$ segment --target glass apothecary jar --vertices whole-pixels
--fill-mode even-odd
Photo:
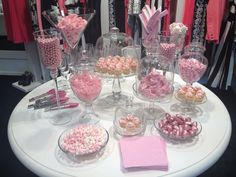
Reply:
[[[190,52],[194,52],[195,54],[195,52],[200,54],[203,55],[206,49],[202,44],[201,42],[191,42],[191,43],[184,47],[184,53]]]
[[[103,35],[97,39],[96,44],[96,52],[98,57],[117,56],[115,55],[121,56],[122,47],[123,48],[127,46],[133,45],[133,41],[132,37],[130,37],[125,33],[121,33],[117,27],[112,27],[114,28],[111,28],[110,32]]]
[[[145,119],[143,110],[144,106],[142,103],[134,103],[133,101],[133,97],[129,97],[126,101],[126,104],[122,106],[118,106],[115,111],[115,117],[113,122],[115,131],[117,133],[121,136],[132,136],[144,134],[146,127],[146,121]]]
[[[141,59],[138,66],[137,73],[136,85],[135,90],[138,96],[146,100],[153,101],[159,101],[159,102],[168,100],[172,95],[173,91],[174,70],[174,66],[173,63],[168,62],[167,58],[160,54],[158,47],[158,45],[152,45],[147,46],[146,44],[146,56]]]

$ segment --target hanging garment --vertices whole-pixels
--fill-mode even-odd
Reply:
[[[192,41],[199,42],[204,42],[205,38],[206,28],[206,16],[207,0],[195,0],[194,14],[193,18],[192,33]]]
[[[97,40],[101,35],[101,11],[100,7],[101,3],[101,0],[95,0],[97,1],[91,0],[87,0],[87,7],[96,10],[96,13],[92,20],[89,23],[84,33],[85,34],[86,42],[89,43],[95,44]]]
[[[25,43],[29,42],[33,40],[32,31],[32,26],[31,19],[29,11],[29,7],[28,0],[19,0],[15,1],[9,0],[2,0],[4,17],[8,40],[9,40],[15,43]]]
[[[184,25],[188,27],[188,30],[186,34],[185,45],[189,44],[189,43],[191,40],[192,32],[193,18],[194,12],[194,8],[195,0],[185,0],[184,9],[183,17],[182,22]]]
[[[216,41],[218,44],[219,40],[220,32],[222,21],[224,16],[225,6],[226,2],[221,0],[209,0],[207,7],[207,25],[206,40]]]
[[[226,23],[223,34],[221,37],[220,42],[215,55],[215,60],[210,72],[207,84],[212,87],[217,87],[221,89],[227,89],[228,85],[227,82],[229,82],[228,77],[230,77],[229,72],[229,68],[233,68],[230,66],[230,62],[232,51],[234,39],[234,35],[236,28],[236,10],[235,4],[231,3],[230,8],[231,10],[229,15],[227,19],[227,23]]]
[[[162,31],[168,31],[169,30],[170,20],[170,0],[163,0],[163,9],[162,7],[163,10],[167,9],[169,13],[169,14],[164,17],[164,19],[162,27]]]

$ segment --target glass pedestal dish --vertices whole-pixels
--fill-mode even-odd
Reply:
[[[96,54],[97,58],[96,67],[96,71],[105,79],[112,80],[112,92],[101,96],[99,99],[103,102],[103,105],[107,104],[111,107],[115,107],[118,105],[124,105],[126,100],[129,95],[123,92],[122,92],[120,79],[123,78],[132,76],[136,74],[136,70],[138,65],[138,57],[140,57],[140,53],[141,49],[137,46],[133,46],[133,39],[124,33],[120,33],[118,28],[114,27],[109,33],[103,35],[97,40],[96,45]]]

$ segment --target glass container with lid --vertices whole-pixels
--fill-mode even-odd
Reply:
[[[123,47],[129,46],[133,44],[133,39],[125,33],[119,32],[119,29],[116,27],[112,27],[114,28],[111,28],[110,32],[103,35],[97,39],[96,46],[96,50],[98,54],[99,57],[106,57],[110,55],[113,56],[117,55],[121,56],[121,51]]]
[[[142,49],[137,46],[133,46],[133,39],[126,34],[119,32],[119,28],[113,27],[109,33],[103,35],[97,40],[96,45],[96,59],[97,59],[95,67],[96,71],[105,78],[113,78],[112,93],[108,93],[105,97],[105,99],[109,106],[114,105],[112,106],[123,105],[129,94],[125,94],[121,89],[120,78],[123,77],[127,77],[135,75],[137,70],[139,53]]]
[[[154,104],[157,102],[169,102],[173,94],[174,68],[174,64],[169,62],[167,58],[160,54],[158,44],[154,41],[153,41],[155,45],[145,45],[146,41],[143,41],[144,47],[146,47],[146,56],[140,60],[137,72],[137,77],[136,82],[133,86],[133,90],[135,95],[139,98],[146,101],[150,102],[148,109],[146,109],[145,113],[148,119],[154,119],[158,117],[163,113],[163,109],[159,106]]]
[[[124,105],[120,106],[117,107],[115,111],[115,117],[113,122],[114,126],[115,132],[122,136],[133,136],[143,134],[146,128],[146,121],[144,115],[143,109],[144,107],[143,103],[135,103],[133,102],[133,98],[131,95],[126,101],[126,102]]]

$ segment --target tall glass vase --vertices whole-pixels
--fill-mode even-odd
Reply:
[[[33,33],[35,41],[36,41],[41,61],[43,64],[45,68],[49,69],[51,78],[55,81],[55,86],[56,106],[60,107],[60,101],[58,91],[57,77],[58,75],[58,67],[60,66],[62,59],[60,45],[60,33],[55,29],[44,29],[46,30],[37,31]],[[71,120],[69,119],[61,119],[60,121],[56,121],[52,120],[53,125],[54,124],[64,124]]]

